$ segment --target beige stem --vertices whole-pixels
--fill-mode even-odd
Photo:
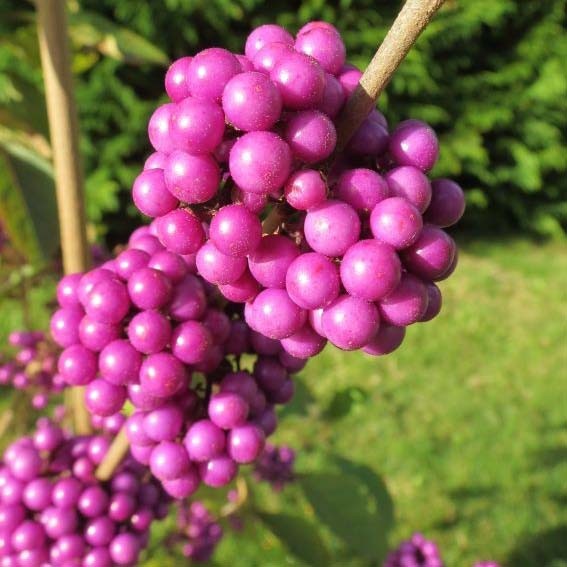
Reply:
[[[87,243],[83,191],[83,184],[78,139],[78,121],[74,98],[71,71],[64,0],[36,0],[39,44],[43,71],[52,150],[53,154],[63,261],[65,273],[81,272],[87,270],[89,263],[89,252]],[[72,405],[76,433],[86,434],[91,431],[90,420],[84,404],[82,388],[74,392]]]
[[[338,120],[337,129],[338,133],[337,152],[341,152],[351,137],[371,111],[379,96],[388,84],[394,73],[422,32],[445,0],[407,0],[387,34],[361,78],[357,87],[350,97]]]

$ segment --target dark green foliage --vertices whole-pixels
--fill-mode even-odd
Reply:
[[[483,231],[518,229],[545,236],[561,236],[567,221],[566,144],[567,114],[564,63],[567,57],[567,38],[562,32],[564,0],[543,0],[536,2],[513,0],[449,0],[400,68],[379,104],[392,125],[409,116],[425,119],[439,131],[442,144],[441,160],[434,173],[454,177],[467,189],[469,208],[463,226]],[[398,0],[340,0],[334,3],[317,0],[298,2],[247,0],[162,0],[153,2],[138,0],[81,0],[81,9],[137,33],[160,51],[144,46],[143,64],[135,58],[137,44],[118,34],[122,57],[108,58],[113,53],[106,43],[95,45],[81,28],[72,35],[75,43],[82,41],[82,46],[76,50],[77,95],[81,116],[82,140],[88,183],[89,217],[102,228],[108,224],[111,242],[123,240],[131,226],[118,211],[126,209],[135,217],[128,193],[131,182],[150,150],[145,127],[150,113],[163,98],[164,67],[159,64],[161,51],[172,59],[215,44],[241,50],[250,28],[261,23],[277,21],[293,31],[310,19],[325,19],[335,23],[343,33],[351,61],[363,67],[379,44],[400,7]],[[13,53],[0,43],[0,103],[13,84],[7,83],[2,67]],[[38,69],[25,65],[25,80],[35,83],[39,81]],[[12,10],[22,6],[11,0]]]

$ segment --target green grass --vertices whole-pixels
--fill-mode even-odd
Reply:
[[[567,389],[565,379],[567,364],[567,250],[559,244],[542,245],[513,240],[506,242],[477,242],[466,245],[456,274],[442,285],[445,304],[441,315],[433,322],[409,329],[404,346],[392,356],[374,359],[355,353],[346,354],[330,348],[309,364],[299,379],[312,394],[313,400],[299,399],[287,414],[274,440],[300,447],[299,469],[318,463],[328,453],[335,452],[373,467],[385,480],[395,500],[397,524],[392,544],[418,530],[439,542],[448,567],[470,567],[474,560],[492,558],[509,567],[557,567],[567,560]],[[244,533],[226,537],[219,549],[215,565],[238,567],[296,565],[273,537],[250,521]],[[345,417],[331,422],[322,413],[339,390],[355,385],[364,392]],[[299,506],[307,516],[310,512],[293,488],[276,497],[262,490],[257,499],[264,508],[280,506],[290,513]],[[179,560],[167,560],[157,551],[147,565],[179,565]],[[0,322],[1,335],[19,316],[8,313]]]

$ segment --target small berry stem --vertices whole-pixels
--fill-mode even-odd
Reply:
[[[96,470],[96,478],[101,481],[105,481],[110,479],[128,451],[129,445],[128,440],[124,426],[115,438],[104,459]]]
[[[413,45],[445,0],[407,0],[361,78],[357,87],[348,100],[339,118],[337,126],[338,138],[336,152],[340,153],[345,147],[350,138],[362,123],[374,106],[379,96],[388,84],[397,69]]]
[[[52,147],[54,163],[61,242],[64,269],[65,273],[85,272],[89,265],[89,251],[87,243],[83,185],[78,139],[78,120],[74,97],[70,61],[64,0],[40,0],[36,3],[37,7],[38,34]],[[79,434],[87,434],[91,432],[90,419],[84,403],[83,387],[72,392],[70,406],[73,413],[75,430]]]

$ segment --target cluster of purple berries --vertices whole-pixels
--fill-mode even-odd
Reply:
[[[277,446],[270,444],[266,444],[263,452],[255,464],[253,475],[256,480],[268,482],[274,490],[279,491],[287,484],[294,481],[295,477],[294,473],[295,451],[291,448],[287,446]]]
[[[39,410],[43,409],[48,405],[50,395],[60,393],[66,385],[57,372],[57,358],[58,350],[55,345],[46,338],[42,331],[14,331],[9,336],[8,341],[10,345],[16,349],[14,356],[8,361],[0,365],[0,384],[5,385],[9,384],[19,390],[29,390],[31,394],[31,404],[34,409]]]
[[[414,533],[409,540],[402,542],[396,550],[389,555],[384,563],[383,567],[443,567],[444,565],[438,546],[432,541],[426,539],[421,533]],[[472,567],[500,567],[499,563],[492,561],[481,561],[475,563]]]
[[[57,363],[60,376],[69,386],[84,385],[87,406],[96,424],[108,431],[116,431],[124,421],[121,411],[128,400],[135,409],[125,423],[133,457],[148,467],[172,497],[182,498],[192,495],[201,483],[215,487],[225,486],[235,477],[239,464],[253,463],[263,450],[265,438],[274,432],[277,422],[274,405],[287,403],[294,394],[294,386],[289,374],[301,370],[305,362],[286,353],[279,342],[252,331],[242,319],[242,308],[223,299],[215,288],[195,274],[194,256],[185,256],[166,250],[153,233],[155,224],[136,231],[130,238],[129,246],[114,259],[87,273],[64,276],[56,289],[60,307],[51,318],[51,329],[54,340],[64,348]],[[239,358],[248,353],[252,372],[240,371]]]
[[[168,499],[154,480],[145,478],[145,469],[129,457],[122,463],[110,482],[102,483],[96,480],[93,472],[107,452],[110,441],[104,436],[67,437],[62,429],[43,417],[31,436],[21,438],[11,444],[5,451],[0,469],[0,555],[2,567],[37,567],[43,565],[89,567],[109,567],[119,565],[136,566],[140,552],[146,547],[150,527],[153,521],[165,517],[168,511]]]
[[[383,567],[444,567],[444,563],[442,559],[437,545],[432,541],[426,539],[420,532],[412,535],[410,539],[401,543],[399,547],[387,557]]]
[[[244,56],[215,47],[173,62],[164,81],[171,102],[159,107],[151,117],[148,130],[154,150],[133,186],[133,200],[141,212],[154,218],[156,236],[167,249],[181,254],[195,254],[198,273],[232,302],[246,303],[245,316],[250,327],[267,337],[281,341],[283,349],[294,357],[309,358],[321,352],[327,341],[344,350],[362,349],[373,356],[389,353],[402,343],[407,325],[435,318],[441,307],[441,295],[436,283],[452,274],[457,260],[455,243],[443,229],[459,221],[465,205],[462,189],[448,178],[430,181],[426,175],[438,159],[438,140],[429,125],[416,120],[403,121],[390,134],[385,117],[374,109],[359,128],[327,176],[323,166],[335,149],[337,137],[334,121],[358,82],[362,72],[345,62],[345,47],[338,31],[326,22],[312,22],[301,28],[295,38],[279,25],[262,25],[247,37]],[[261,217],[271,204],[284,211],[276,234],[263,234]]]
[[[206,562],[210,560],[215,550],[223,535],[223,528],[213,517],[202,502],[198,501],[180,503],[178,514],[178,532],[175,539],[182,542],[182,554],[193,562]]]

